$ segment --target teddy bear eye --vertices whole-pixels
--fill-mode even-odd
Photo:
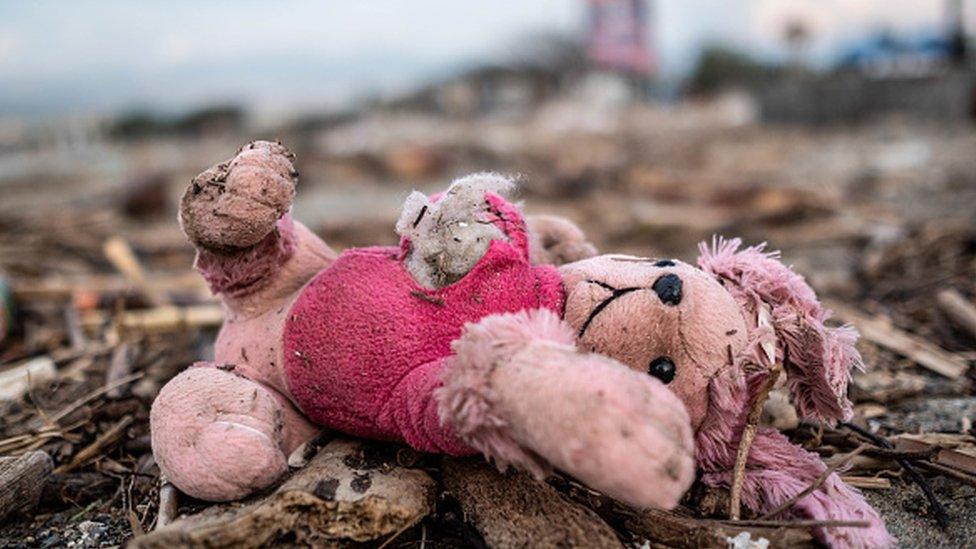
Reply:
[[[657,378],[665,384],[669,384],[674,379],[676,372],[676,367],[673,361],[670,357],[662,356],[651,361],[648,370],[648,374]]]

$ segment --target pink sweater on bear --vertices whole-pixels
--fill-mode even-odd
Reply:
[[[542,308],[562,314],[564,299],[561,277],[553,266],[529,264],[525,224],[517,210],[498,196],[488,197],[495,208],[495,222],[509,237],[509,241],[493,241],[485,255],[464,278],[444,288],[428,289],[419,285],[404,267],[403,259],[409,248],[409,241],[398,247],[373,247],[348,250],[307,285],[287,316],[284,332],[284,370],[292,399],[311,420],[330,428],[364,437],[405,441],[416,449],[460,455],[474,452],[441,423],[433,390],[440,386],[445,359],[451,355],[450,343],[459,337],[465,324],[492,314]]]

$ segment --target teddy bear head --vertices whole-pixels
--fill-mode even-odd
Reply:
[[[852,411],[846,393],[850,368],[861,363],[853,344],[857,334],[848,327],[829,328],[823,323],[829,316],[802,278],[780,262],[777,255],[764,252],[762,246],[739,250],[740,241],[717,239],[710,248],[703,243],[697,267],[677,260],[611,255],[600,256],[561,266],[566,294],[565,320],[575,329],[580,347],[613,357],[623,363],[659,379],[683,400],[696,432],[719,422],[728,430],[741,419],[759,384],[754,381],[767,374],[773,363],[783,364],[788,386],[800,416],[830,421],[847,419]]]

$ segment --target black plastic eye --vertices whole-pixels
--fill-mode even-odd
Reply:
[[[651,361],[648,370],[648,374],[657,378],[665,384],[669,384],[674,379],[676,372],[676,366],[670,357],[662,356]]]
[[[677,275],[670,273],[662,276],[655,281],[652,288],[662,302],[668,305],[675,306],[681,302],[682,298],[682,281]]]
[[[674,261],[670,259],[661,259],[652,264],[655,267],[672,267],[676,265]]]

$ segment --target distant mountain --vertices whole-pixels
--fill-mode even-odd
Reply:
[[[235,103],[252,109],[265,110],[337,107],[358,100],[410,88],[432,78],[443,76],[459,65],[456,61],[402,55],[391,53],[332,59],[301,55],[280,55],[252,56],[214,64],[189,63],[146,70],[138,69],[127,70],[108,68],[53,78],[0,76],[0,115],[41,116],[90,113],[109,114],[136,108],[163,111],[178,111],[213,103]]]

